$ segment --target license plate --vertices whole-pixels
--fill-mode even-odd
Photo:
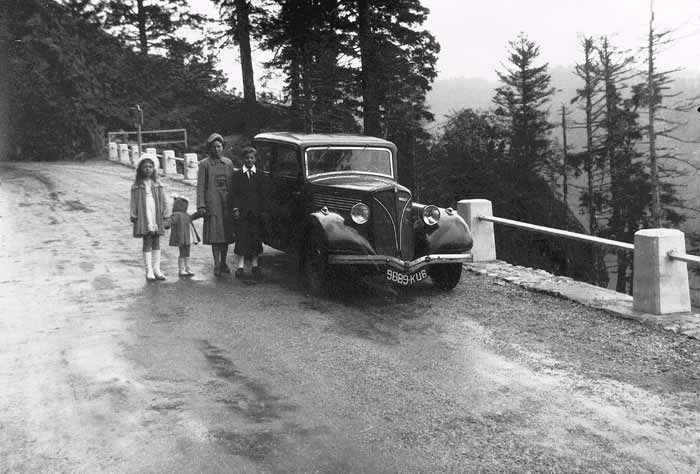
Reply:
[[[428,277],[427,270],[423,269],[417,272],[410,274],[395,271],[391,269],[386,269],[386,278],[390,281],[400,285],[411,285],[421,281]]]

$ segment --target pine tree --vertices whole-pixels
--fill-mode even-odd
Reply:
[[[139,50],[142,55],[146,55],[155,50],[165,53],[167,41],[178,37],[178,31],[185,26],[197,28],[205,19],[200,15],[189,13],[189,0],[96,0],[96,6],[105,29],[123,40],[127,45]],[[80,0],[68,0],[74,2]]]
[[[676,212],[664,205],[664,188],[670,186],[669,182],[664,183],[664,179],[682,176],[686,174],[687,167],[698,169],[697,165],[690,163],[679,156],[676,152],[660,143],[660,139],[665,142],[682,141],[675,132],[686,123],[672,118],[674,113],[683,113],[695,108],[698,97],[679,99],[680,94],[669,92],[674,79],[670,76],[681,69],[659,71],[657,65],[659,52],[674,43],[673,30],[656,31],[654,24],[653,0],[650,0],[650,16],[646,47],[642,50],[646,53],[645,62],[647,66],[644,77],[644,82],[635,86],[635,95],[638,99],[640,107],[647,110],[647,123],[645,133],[648,140],[648,164],[651,176],[651,188],[652,202],[651,211],[653,227],[660,227],[666,223],[675,221],[678,217]],[[680,168],[673,166],[672,162],[680,164]],[[669,104],[672,98],[676,100],[674,104]]]
[[[428,9],[422,6],[419,0],[343,0],[349,14],[350,24],[354,26],[351,36],[357,38],[355,53],[361,64],[357,78],[361,85],[362,107],[365,134],[384,137],[396,143],[400,151],[399,162],[399,180],[414,188],[415,172],[418,167],[417,156],[426,154],[429,136],[424,129],[425,122],[432,121],[433,117],[425,105],[425,96],[437,74],[435,66],[440,48],[434,36],[424,29],[423,25],[427,19]]]
[[[508,119],[511,124],[511,146],[510,153],[513,168],[542,171],[548,163],[550,156],[550,144],[549,133],[553,127],[548,118],[547,105],[555,91],[550,85],[550,77],[547,73],[548,64],[534,65],[539,55],[539,47],[524,34],[520,33],[515,41],[509,42],[509,57],[510,67],[504,66],[504,72],[497,71],[498,76],[503,85],[497,88],[493,101],[496,106],[496,113]]]
[[[253,26],[259,22],[264,10],[253,6],[249,0],[214,0],[220,7],[223,14],[223,20],[226,25],[226,33],[227,39],[224,43],[233,43],[239,47],[244,100],[243,109],[245,133],[248,138],[252,138],[258,130],[257,115],[257,100],[251,48],[251,39]]]
[[[637,121],[638,115],[630,100],[624,100],[621,93],[630,77],[630,69],[633,59],[624,55],[611,46],[607,37],[603,37],[598,49],[600,78],[604,96],[601,128],[604,133],[600,148],[601,168],[607,173],[608,179],[602,191],[604,211],[609,214],[607,229],[603,229],[600,233],[615,240],[626,242],[633,241],[634,234],[644,217],[644,206],[637,206],[638,202],[645,200],[644,187],[639,185],[644,181],[643,169],[634,161],[639,155],[634,146],[641,137]],[[620,292],[626,292],[628,279],[627,270],[631,265],[630,255],[624,251],[617,251],[617,278],[616,289]],[[629,186],[630,181],[636,183],[638,190],[632,190]],[[633,208],[641,210],[641,214],[633,212]]]
[[[345,18],[346,14],[337,0],[301,0],[294,2],[280,2],[278,15],[270,15],[261,26],[263,37],[262,46],[266,49],[276,52],[275,56],[267,65],[283,70],[286,74],[286,90],[292,111],[293,121],[288,128],[309,132],[357,131],[354,115],[357,107],[356,92],[350,67],[343,63],[352,54],[349,36],[350,25]]]

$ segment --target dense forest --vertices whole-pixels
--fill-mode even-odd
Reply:
[[[673,185],[696,166],[667,145],[682,124],[675,120],[689,103],[669,93],[673,71],[660,71],[655,66],[659,52],[672,43],[672,32],[656,32],[650,11],[649,34],[636,57],[616,48],[609,38],[580,37],[576,92],[560,107],[553,107],[555,93],[547,63],[540,62],[540,48],[523,32],[511,41],[488,109],[454,109],[437,133],[430,133],[433,116],[425,102],[435,77],[440,45],[424,27],[429,11],[417,0],[211,0],[220,10],[216,19],[193,14],[187,0],[6,0],[0,4],[0,64],[5,72],[0,88],[0,154],[4,160],[70,160],[79,155],[98,156],[104,151],[106,132],[133,129],[132,107],[138,103],[144,111],[144,128],[187,128],[192,143],[199,144],[211,130],[242,137],[233,147],[244,145],[257,132],[267,130],[363,133],[395,141],[399,150],[399,181],[413,189],[417,199],[448,206],[463,198],[488,198],[498,216],[631,242],[638,228],[679,225],[692,210]],[[497,233],[499,258],[608,286],[612,268],[617,290],[631,292],[631,258],[624,251],[611,257],[589,245],[574,243],[504,228]],[[256,90],[252,68],[255,46],[272,54],[265,68],[280,72],[284,79],[283,95],[275,99]],[[239,53],[243,85],[241,93],[227,89],[216,54],[223,46],[234,46]],[[583,137],[584,145],[574,149],[566,144],[567,129]],[[570,206],[571,187],[579,185],[578,204]],[[207,32],[195,42],[187,32]]]

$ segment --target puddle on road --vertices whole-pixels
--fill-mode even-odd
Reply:
[[[210,366],[217,376],[228,381],[231,385],[220,391],[217,401],[221,403],[231,411],[240,415],[253,422],[260,423],[281,418],[283,413],[297,410],[294,405],[281,402],[280,397],[272,395],[263,384],[243,374],[230,359],[224,356],[221,350],[213,346],[207,341],[200,341],[200,348]]]
[[[90,213],[95,212],[95,211],[78,200],[67,200],[63,202],[64,208],[69,211],[80,211]]]

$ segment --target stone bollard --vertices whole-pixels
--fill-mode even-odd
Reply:
[[[184,166],[183,170],[184,174],[184,179],[193,180],[197,180],[198,166],[198,159],[196,153],[185,153],[184,156]]]
[[[163,170],[165,175],[173,175],[177,174],[176,167],[175,152],[172,150],[166,150],[163,152],[164,162],[164,166]]]
[[[110,161],[118,161],[119,157],[118,156],[118,150],[117,143],[113,142],[109,142],[109,148],[108,157]]]
[[[673,229],[645,229],[636,232],[634,240],[633,304],[634,310],[658,315],[691,311],[687,265],[686,262],[669,258],[667,252],[674,250],[680,253],[685,253],[685,238],[683,232]]]
[[[471,253],[473,257],[473,262],[480,262],[496,260],[495,238],[494,233],[494,227],[492,222],[484,221],[478,219],[479,216],[493,216],[491,201],[484,199],[472,199],[470,200],[460,200],[457,205],[459,214],[465,221],[468,225],[472,234],[473,242]]]
[[[134,167],[134,169],[137,165],[139,158],[140,160],[141,153],[138,145],[132,145],[130,149],[130,165]]]
[[[122,143],[118,145],[118,149],[119,161],[123,164],[127,165],[130,164],[129,152],[129,148],[127,144]]]

